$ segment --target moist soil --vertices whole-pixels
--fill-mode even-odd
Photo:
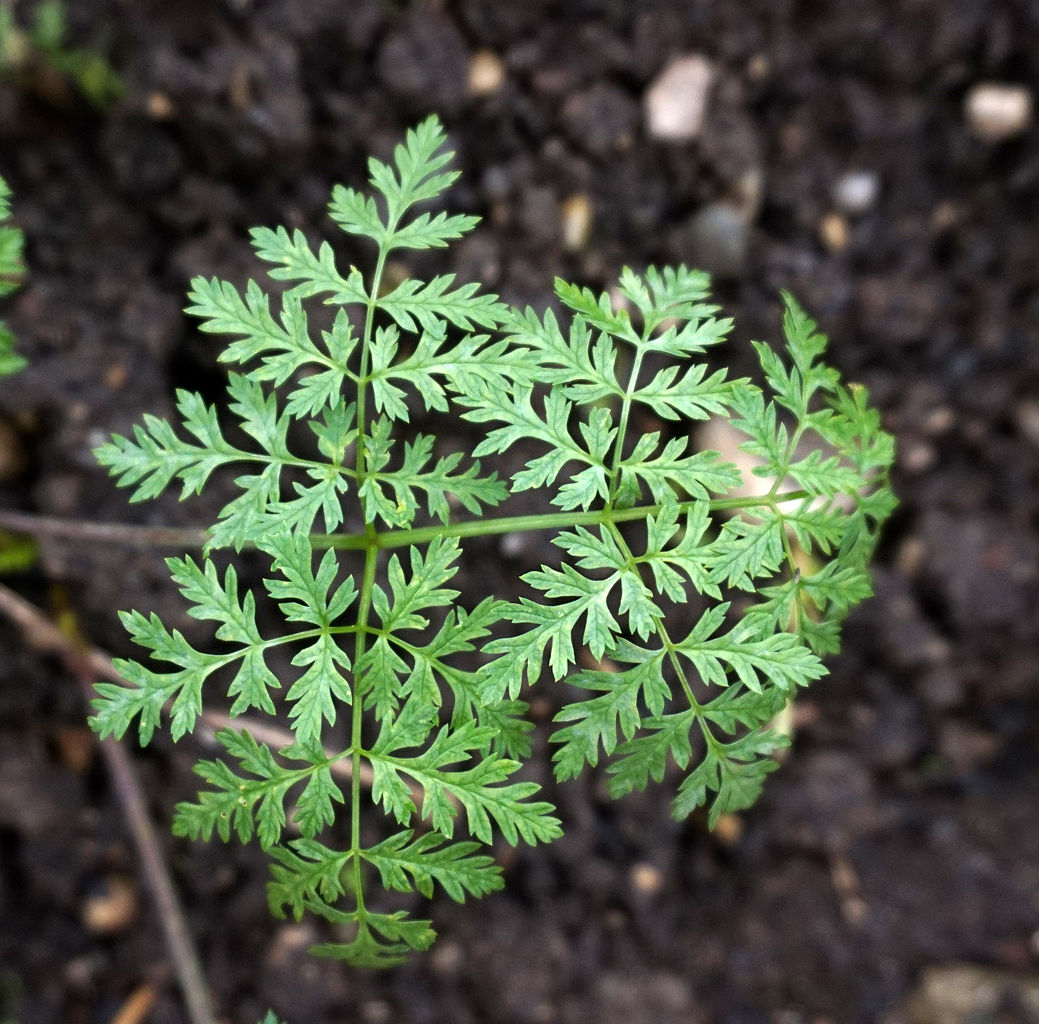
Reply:
[[[101,112],[41,62],[0,85],[0,170],[13,186],[32,276],[5,310],[31,366],[0,388],[0,500],[7,507],[94,521],[206,525],[222,496],[130,506],[93,461],[91,447],[150,413],[169,414],[176,387],[220,394],[215,345],[181,313],[189,277],[202,273],[241,282],[260,272],[245,239],[249,226],[282,224],[334,239],[323,210],[333,183],[363,184],[366,154],[386,155],[403,130],[431,111],[443,116],[464,174],[449,203],[485,219],[464,243],[401,268],[420,275],[446,267],[517,302],[547,305],[554,275],[606,288],[622,266],[685,260],[718,271],[717,298],[738,322],[729,348],[738,372],[750,372],[748,339],[778,334],[780,289],[791,289],[832,337],[831,361],[868,388],[899,443],[898,512],[883,542],[872,601],[853,614],[829,677],[796,701],[794,747],[757,806],[710,834],[700,818],[675,825],[667,812],[674,779],[613,804],[598,774],[556,789],[546,768],[545,725],[564,696],[545,687],[537,701],[539,759],[531,769],[557,803],[567,836],[545,849],[500,850],[508,887],[473,906],[435,899],[430,910],[441,936],[433,951],[387,973],[358,972],[305,955],[321,927],[268,917],[263,857],[240,847],[163,840],[223,1021],[252,1024],[270,1007],[293,1024],[589,1024],[910,1022],[909,997],[927,968],[963,962],[1028,976],[1039,960],[1039,557],[1039,134],[1032,125],[1003,142],[980,139],[964,115],[964,96],[980,82],[1038,87],[1039,6],[1026,0],[647,2],[624,0],[459,0],[432,5],[381,0],[74,1],[68,4],[72,42],[107,55],[127,87],[121,101]],[[0,640],[0,1018],[20,1024],[101,1024],[143,992],[154,1024],[186,1021],[124,819],[88,732],[77,682],[4,623]],[[128,655],[116,608],[158,609],[173,625],[188,623],[157,552],[48,541],[37,566],[7,581],[49,611],[68,608],[91,643]],[[650,138],[642,98],[670,59],[701,53],[715,68],[702,134],[688,143]],[[162,740],[134,760],[159,832],[166,837],[173,805],[196,791],[189,765],[206,750]],[[476,545],[463,577],[463,601],[517,594],[515,578],[545,558],[544,544]],[[871,174],[877,196],[852,212],[839,183],[852,171]],[[367,258],[337,237],[342,260]],[[1023,1004],[998,1020],[1033,1021]],[[592,211],[586,238],[573,217]],[[472,88],[474,61],[489,84]]]

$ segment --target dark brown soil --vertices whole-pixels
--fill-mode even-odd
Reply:
[[[451,200],[486,221],[446,258],[461,278],[478,278],[510,300],[545,304],[554,274],[605,287],[623,264],[714,258],[689,222],[705,204],[740,199],[753,214],[746,253],[727,254],[718,296],[738,322],[733,351],[778,329],[778,289],[791,288],[833,337],[832,360],[868,387],[900,442],[899,511],[885,541],[873,601],[854,615],[830,677],[798,703],[796,745],[757,807],[719,834],[669,821],[666,785],[613,805],[595,777],[551,792],[567,828],[565,840],[509,859],[505,893],[462,908],[438,899],[431,910],[442,937],[432,954],[386,974],[359,973],[305,957],[315,926],[271,921],[265,908],[263,859],[239,848],[168,842],[168,855],[224,1020],[252,1024],[270,1006],[294,1024],[592,1024],[834,1024],[908,1021],[901,1007],[924,967],[956,961],[1034,972],[1039,955],[1039,138],[1035,126],[1003,143],[981,142],[965,124],[964,96],[976,82],[1008,81],[1039,90],[1039,6],[1029,0],[671,0],[455,0],[432,5],[384,0],[70,1],[74,41],[107,51],[128,86],[125,100],[101,114],[70,93],[0,82],[0,169],[14,189],[32,277],[6,311],[31,368],[0,386],[4,446],[24,459],[0,483],[3,505],[90,520],[206,524],[217,500],[130,507],[93,462],[90,447],[149,412],[168,413],[176,386],[219,392],[213,349],[180,312],[189,276],[204,272],[240,281],[259,272],[244,237],[248,226],[279,223],[327,234],[322,210],[332,183],[362,184],[366,153],[384,153],[406,127],[433,110],[444,117],[466,175]],[[141,984],[155,983],[154,1024],[185,1021],[147,895],[136,897],[136,915],[101,935],[85,925],[86,907],[109,904],[138,870],[117,802],[91,748],[78,689],[56,663],[34,656],[10,626],[0,628],[0,1019],[26,1024],[106,1023]],[[53,608],[59,582],[93,643],[127,652],[115,608],[158,608],[183,619],[158,554],[49,543],[40,569],[8,580],[34,601]],[[668,60],[702,52],[718,69],[702,139],[686,145],[648,139],[641,97]],[[163,833],[175,801],[194,791],[188,767],[199,751],[187,741],[140,754],[137,767]],[[505,597],[537,551],[509,558],[487,547],[467,580]],[[880,192],[868,210],[835,223],[834,187],[845,172],[874,172]],[[585,248],[565,248],[559,208],[572,195],[588,196],[595,216]],[[483,50],[504,62],[501,88],[477,97],[466,87],[471,58]]]

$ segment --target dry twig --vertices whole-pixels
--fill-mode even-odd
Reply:
[[[192,1024],[215,1024],[216,1020],[207,982],[192,941],[186,920],[168,872],[127,752],[119,743],[111,739],[100,742],[100,749],[123,809],[141,861],[144,877],[154,899],[159,919]],[[0,583],[0,612],[20,627],[28,643],[37,648],[59,656],[69,671],[76,677],[88,699],[93,695],[92,684],[98,676],[118,680],[118,675],[107,656],[76,641],[31,604]]]

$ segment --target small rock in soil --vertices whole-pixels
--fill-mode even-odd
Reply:
[[[597,157],[607,158],[619,151],[629,150],[634,143],[638,118],[638,108],[625,92],[615,86],[605,83],[597,83],[589,88],[570,96],[563,107],[562,118],[568,135],[573,142]]]
[[[361,1013],[364,1024],[388,1024],[394,1019],[394,1012],[392,1007],[386,1000],[376,999],[365,1002],[361,1008]]]
[[[632,887],[639,895],[650,896],[659,892],[664,885],[664,876],[656,866],[645,862],[640,862],[633,865],[629,872],[629,880]]]
[[[826,250],[832,254],[837,254],[847,249],[850,239],[849,226],[844,216],[836,212],[831,212],[824,216],[819,226],[819,238]]]
[[[763,169],[759,166],[751,166],[741,173],[738,178],[733,184],[729,194],[748,220],[752,220],[759,214],[765,192],[765,177]]]
[[[448,114],[456,112],[461,108],[469,87],[469,58],[465,40],[446,16],[426,7],[420,6],[415,8],[385,40],[378,56],[378,69],[383,82],[391,94],[416,104],[424,110],[438,110]]]
[[[928,436],[937,437],[945,435],[956,425],[956,414],[952,408],[942,405],[929,412],[925,418],[923,424],[924,431]]]
[[[1031,91],[1022,85],[993,82],[985,82],[973,86],[967,93],[964,103],[966,121],[969,129],[977,138],[990,143],[1002,142],[1020,134],[1031,124],[1033,113],[1033,99]]]
[[[934,446],[924,441],[916,441],[905,445],[900,455],[900,466],[908,474],[916,476],[926,473],[934,467],[938,457],[937,451]]]
[[[471,94],[477,96],[485,96],[493,94],[500,89],[505,80],[505,65],[497,54],[489,50],[480,50],[473,55],[469,63],[468,82],[468,89]]]
[[[88,994],[96,983],[96,977],[104,969],[104,957],[96,953],[74,957],[65,964],[62,973],[63,978],[72,990]]]
[[[440,939],[434,946],[430,955],[431,965],[435,971],[442,973],[456,973],[464,962],[464,953],[459,944],[448,939]]]
[[[833,187],[833,198],[837,207],[841,212],[850,216],[858,216],[867,212],[873,207],[879,193],[879,178],[875,172],[868,170],[848,171],[839,177]]]
[[[929,968],[925,971],[918,987],[907,1002],[908,1019],[914,1024],[1039,1024],[1039,974],[1017,974],[981,966],[959,964]]]
[[[176,113],[176,106],[166,93],[156,90],[148,94],[146,102],[146,109],[148,114],[153,120],[160,121],[172,120]]]
[[[682,237],[677,244],[685,250],[683,257],[690,265],[704,269],[719,278],[737,278],[742,272],[746,261],[749,240],[748,223],[744,215],[729,203],[715,202],[702,207],[689,221]]]
[[[81,907],[81,918],[86,931],[96,935],[112,935],[127,929],[136,916],[138,904],[136,888],[128,878],[122,875],[107,875],[91,886]]]
[[[553,188],[546,186],[534,186],[524,189],[517,213],[518,224],[526,241],[538,249],[556,244],[561,229],[560,210]]]
[[[703,1019],[696,1006],[687,980],[676,974],[659,971],[644,976],[634,975],[630,972],[610,971],[600,976],[595,990],[601,1019],[620,1020],[630,1024],[697,1024]],[[569,1022],[576,1018],[565,1017]]]
[[[688,142],[698,137],[702,131],[706,115],[708,98],[714,75],[713,65],[703,55],[693,54],[678,58],[669,64],[650,85],[644,97],[644,108],[648,131],[651,137],[670,142]]]
[[[745,830],[744,820],[737,814],[721,814],[716,822],[712,834],[715,840],[725,847],[734,847],[742,840]]]
[[[893,564],[896,574],[908,580],[916,578],[919,574],[925,558],[925,548],[921,539],[914,534],[903,539],[896,550]]]
[[[561,205],[563,244],[567,251],[576,252],[583,250],[586,246],[591,234],[593,219],[593,207],[588,195],[584,193],[577,193],[566,198]]]
[[[1014,411],[1014,417],[1019,433],[1033,446],[1039,449],[1039,401],[1027,399],[1019,402]]]

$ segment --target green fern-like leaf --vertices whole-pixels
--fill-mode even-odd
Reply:
[[[824,674],[820,656],[837,648],[843,616],[869,593],[868,565],[880,526],[895,504],[886,480],[894,449],[861,387],[845,386],[822,360],[826,338],[788,295],[783,348],[758,343],[763,388],[707,362],[733,326],[709,300],[707,275],[684,267],[621,272],[623,307],[585,287],[555,282],[563,316],[511,308],[449,275],[382,286],[387,256],[399,250],[441,248],[474,226],[475,217],[425,209],[454,182],[442,126],[432,117],[408,133],[389,161],[369,162],[370,191],[336,187],[329,208],[333,222],[374,248],[373,272],[339,267],[333,246],[281,228],[253,230],[253,245],[281,290],[195,278],[188,308],[206,335],[227,336],[219,358],[230,366],[227,412],[180,391],[174,423],[148,416],[131,437],[115,437],[96,454],[134,500],[148,500],[177,484],[184,499],[216,484],[235,489],[210,528],[204,554],[167,563],[192,617],[215,627],[211,642],[199,642],[139,611],[123,614],[124,625],[152,662],[120,661],[126,684],[99,683],[93,724],[103,736],[135,730],[144,744],[166,720],[174,740],[190,734],[209,702],[228,702],[234,726],[218,731],[219,755],[198,763],[202,792],[177,807],[174,829],[184,837],[256,840],[272,860],[268,898],[273,913],[316,914],[343,934],[314,951],[360,966],[386,966],[428,947],[435,937],[429,920],[381,910],[378,889],[463,900],[493,892],[504,882],[489,845],[551,842],[562,827],[522,763],[532,752],[523,689],[545,681],[569,684],[571,699],[556,716],[553,762],[560,782],[601,765],[615,797],[680,773],[673,812],[679,819],[705,806],[710,824],[753,803],[786,740],[769,726],[792,695]],[[516,591],[464,601],[459,581],[467,539],[525,531],[546,531],[559,557],[523,575]],[[728,416],[771,483],[764,495],[745,497],[739,469],[717,452],[692,450],[687,423]],[[280,745],[250,731],[255,716],[275,716],[289,733]],[[262,586],[245,586],[252,572],[226,563],[232,548],[265,565]],[[453,415],[452,444],[409,426],[419,416],[436,424]],[[536,492],[544,513],[506,514],[517,492]],[[308,322],[308,299],[336,307],[318,332]],[[460,423],[482,435],[471,444],[455,440]],[[493,462],[507,451],[513,464],[503,479]]]

